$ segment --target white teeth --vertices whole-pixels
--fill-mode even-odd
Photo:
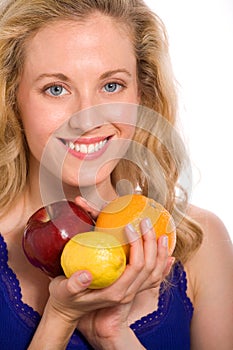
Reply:
[[[80,147],[80,152],[86,154],[88,153],[88,150],[87,145],[83,144],[81,144]]]
[[[75,146],[73,142],[69,142],[69,148],[73,150],[75,149]]]
[[[91,154],[98,151],[102,149],[107,142],[107,139],[103,140],[105,141],[101,141],[97,143],[88,145],[84,144],[75,144],[74,142],[70,141],[66,143],[67,147],[68,147],[72,150],[76,150],[74,151],[79,152],[86,154]]]
[[[94,144],[92,144],[88,146],[88,154],[94,153],[95,152],[95,148]]]

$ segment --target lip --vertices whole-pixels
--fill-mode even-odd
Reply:
[[[77,140],[65,139],[59,138],[59,139],[63,144],[66,148],[67,152],[73,156],[81,160],[91,160],[95,159],[99,157],[104,153],[110,142],[113,136],[114,135],[110,135],[110,136],[78,138]],[[85,148],[85,153],[80,150],[73,149],[73,147],[78,148]],[[86,153],[86,150],[91,148],[92,149],[92,153]],[[95,151],[93,147],[93,145],[95,147]],[[98,150],[96,149],[99,148]]]

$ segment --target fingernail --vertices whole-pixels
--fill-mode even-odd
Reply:
[[[130,223],[126,225],[126,227],[130,232],[135,233],[135,231],[134,226]]]
[[[152,223],[150,219],[151,218],[146,218],[144,219],[143,219],[141,223],[142,227],[143,230],[146,231],[151,230],[153,228]]]
[[[83,272],[78,276],[78,280],[83,284],[87,284],[86,283],[90,282],[90,280],[91,280],[89,275],[85,272]]]
[[[125,227],[128,239],[129,242],[133,242],[134,241],[138,238],[138,234],[133,225],[129,223],[130,224],[125,225],[127,226]]]
[[[168,246],[168,237],[167,236],[163,236],[162,241],[163,246],[167,248]]]

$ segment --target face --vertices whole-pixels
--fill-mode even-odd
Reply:
[[[135,104],[139,103],[136,68],[136,61],[131,40],[126,30],[106,16],[96,15],[81,23],[72,21],[68,22],[58,22],[42,29],[27,43],[25,62],[17,97],[20,113],[26,136],[31,153],[31,167],[38,168],[44,151],[54,154],[54,159],[62,159],[62,180],[70,185],[89,185],[93,183],[102,183],[108,180],[112,171],[119,160],[118,155],[111,158],[100,158],[117,149],[116,145],[118,141],[127,148],[127,140],[132,138],[134,130],[128,112],[120,110],[118,114],[112,115],[110,111],[115,108],[109,108],[109,104],[122,106],[126,104]],[[81,179],[82,168],[85,168],[86,180]],[[106,111],[100,110],[102,106],[106,106]],[[92,174],[88,180],[87,174]]]

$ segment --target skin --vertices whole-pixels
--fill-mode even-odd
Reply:
[[[108,18],[98,15],[80,24],[63,22],[51,25],[37,33],[28,43],[26,51],[26,59],[17,97],[23,123],[31,152],[29,180],[25,192],[2,223],[4,237],[7,243],[9,252],[9,263],[16,273],[21,285],[23,300],[44,315],[30,345],[28,350],[55,349],[60,350],[65,348],[75,327],[79,328],[95,349],[125,349],[125,344],[134,349],[144,349],[128,326],[134,321],[154,310],[160,284],[171,268],[172,258],[168,258],[166,242],[163,237],[156,243],[155,234],[147,220],[141,222],[142,238],[136,239],[138,234],[126,227],[126,232],[131,241],[130,260],[124,273],[115,284],[103,290],[90,291],[86,288],[91,282],[91,275],[86,271],[79,271],[68,279],[61,276],[51,280],[27,261],[21,249],[22,232],[27,219],[41,204],[38,181],[40,160],[46,143],[53,133],[74,113],[97,104],[115,102],[138,103],[140,99],[137,84],[136,64],[130,39],[117,25]],[[192,207],[189,214],[204,226],[204,242],[199,250],[188,262],[185,266],[188,282],[188,294],[194,305],[195,311],[191,326],[192,340],[192,349],[229,349],[232,341],[231,326],[233,322],[232,315],[229,311],[232,306],[232,247],[226,230],[220,220],[211,213]],[[110,135],[116,139],[127,139],[132,137],[133,129],[119,123],[107,123],[97,128],[90,119],[87,125],[81,125],[85,138]],[[76,157],[67,157],[63,170],[62,179],[68,193],[77,193],[77,173],[82,161]],[[110,174],[116,163],[114,159],[98,171],[97,182],[98,191],[105,200],[112,200],[116,195],[110,181]],[[99,213],[77,194],[75,200],[94,215]],[[61,96],[51,96],[51,86],[65,86]],[[125,85],[110,93],[106,91],[106,84],[115,83]],[[59,73],[56,77],[46,76]],[[74,162],[75,166],[71,166],[70,159]],[[69,64],[64,64],[69,57]],[[109,73],[117,69],[117,73]]]
[[[139,99],[137,86],[136,63],[131,42],[117,26],[109,23],[110,19],[105,19],[106,23],[98,22],[98,31],[95,33],[96,26],[89,22],[84,25],[72,22],[68,23],[64,22],[42,29],[29,43],[26,50],[27,57],[18,91],[18,103],[25,132],[31,152],[30,170],[34,173],[38,173],[41,157],[47,142],[56,130],[64,124],[74,113],[96,105],[119,102],[138,103]],[[73,129],[78,125],[82,140],[80,143],[85,143],[94,138],[104,138],[111,137],[112,141],[132,138],[133,132],[133,126],[109,120],[104,120],[105,124],[96,128],[96,120],[92,117],[78,118]],[[68,154],[66,161],[63,167],[63,181],[71,185],[78,185],[76,179],[82,163],[80,159]],[[117,163],[113,158],[99,171],[92,171],[98,175],[95,180],[98,186],[105,188],[105,196],[109,190],[109,176]],[[61,142],[55,142],[53,151],[62,154],[64,146]],[[106,33],[106,25],[110,25],[113,29]],[[112,40],[116,44],[109,50]],[[69,64],[64,66],[64,64],[69,56]],[[89,161],[88,168],[92,166]],[[111,84],[115,84],[114,90]]]

